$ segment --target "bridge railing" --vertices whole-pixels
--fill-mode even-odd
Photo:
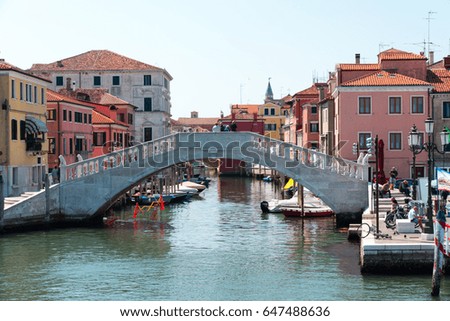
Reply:
[[[233,148],[252,148],[267,160],[272,156],[282,157],[285,161],[285,166],[297,166],[298,164],[331,172],[361,180],[367,180],[367,165],[358,162],[354,162],[288,143],[276,140],[251,132],[231,132],[227,133],[183,133],[173,134],[127,148],[115,151],[108,154],[85,160],[80,159],[77,163],[66,165],[63,157],[61,156],[60,176],[61,182],[68,181],[98,173],[105,172],[113,168],[129,166],[133,163],[148,160],[164,153],[186,147],[193,148],[201,148],[212,142],[218,142],[214,145],[226,150],[227,144],[233,144]],[[188,140],[191,134],[194,140]]]
[[[298,146],[293,144],[271,139],[262,135],[254,134],[252,138],[252,141],[255,148],[264,152],[278,156],[294,162],[293,165],[297,162],[305,166],[325,170],[353,178],[367,181],[368,179],[367,165],[319,152],[319,151]]]
[[[78,162],[71,164],[66,164],[63,156],[60,156],[60,178],[61,182],[74,180],[83,177],[107,171],[114,168],[128,166],[133,163],[141,161],[154,156],[162,154],[175,149],[175,134],[167,136],[163,137],[151,141],[138,144],[138,145],[119,150],[103,155],[85,160],[83,160],[80,157]]]

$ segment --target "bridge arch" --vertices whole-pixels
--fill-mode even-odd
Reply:
[[[368,182],[366,165],[334,157],[294,145],[275,140],[250,132],[223,132],[219,133],[182,133],[174,134],[149,142],[95,158],[68,165],[61,165],[61,182],[59,186],[59,210],[61,214],[72,217],[95,216],[113,204],[115,199],[147,177],[171,166],[193,160],[227,158],[270,167],[297,181],[319,197],[337,213],[361,213],[368,205],[367,186]]]

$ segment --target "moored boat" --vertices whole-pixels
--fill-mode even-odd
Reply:
[[[287,217],[300,217],[304,218],[313,217],[329,217],[334,215],[334,211],[327,206],[311,204],[305,204],[304,208],[300,207],[282,207],[281,210],[283,214]]]

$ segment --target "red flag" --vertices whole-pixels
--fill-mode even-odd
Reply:
[[[133,215],[134,220],[136,218],[139,211],[140,210],[139,205],[136,201],[136,204]]]
[[[165,209],[164,205],[164,201],[162,195],[163,194],[160,194],[159,201],[160,206],[160,210],[164,210]]]

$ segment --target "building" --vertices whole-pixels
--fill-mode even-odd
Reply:
[[[124,138],[127,134],[129,126],[125,123],[115,120],[116,117],[112,114],[106,115],[96,109],[92,111],[93,118],[92,122],[93,128],[93,157],[97,157],[123,148],[125,140]]]
[[[92,50],[79,55],[63,59],[47,64],[33,64],[30,71],[34,74],[52,81],[51,89],[55,91],[62,89],[104,89],[109,93],[137,107],[134,125],[135,130],[130,140],[137,142],[147,141],[170,134],[170,122],[171,106],[170,83],[173,77],[164,69],[140,62],[107,50]]]
[[[200,132],[211,131],[213,126],[219,121],[219,117],[199,117],[198,112],[192,110],[191,117],[179,117],[177,121],[173,121],[172,130],[175,132]]]
[[[0,59],[0,100],[1,104],[0,119],[0,171],[3,177],[3,195],[8,196],[16,196],[27,191],[38,191],[43,187],[44,177],[47,170],[47,156],[48,146],[46,142],[46,135],[48,131],[46,124],[46,91],[50,81],[31,74]]]
[[[431,92],[432,116],[435,122],[433,139],[441,152],[445,148],[446,153],[444,154],[435,153],[434,158],[436,167],[443,167],[450,171],[450,159],[448,156],[448,152],[450,152],[450,145],[442,146],[439,134],[443,129],[450,128],[450,56],[446,56],[441,61],[429,66],[428,75],[428,81],[433,85],[433,89]]]
[[[412,156],[408,143],[408,136],[412,125],[416,124],[419,131],[423,133],[425,129],[424,122],[429,112],[428,92],[433,88],[430,83],[426,81],[427,67],[427,57],[394,49],[390,49],[379,53],[378,58],[378,64],[360,64],[358,54],[354,64],[337,64],[335,77],[329,87],[334,88],[331,93],[334,101],[334,135],[335,147],[334,154],[347,159],[356,159],[357,156],[353,154],[352,147],[355,142],[361,152],[367,151],[368,138],[377,136],[384,144],[383,170],[388,170],[393,166],[397,167],[400,177],[412,177]],[[418,176],[423,176],[426,159],[426,155],[418,155],[416,169]],[[374,156],[370,162],[375,163]]]

